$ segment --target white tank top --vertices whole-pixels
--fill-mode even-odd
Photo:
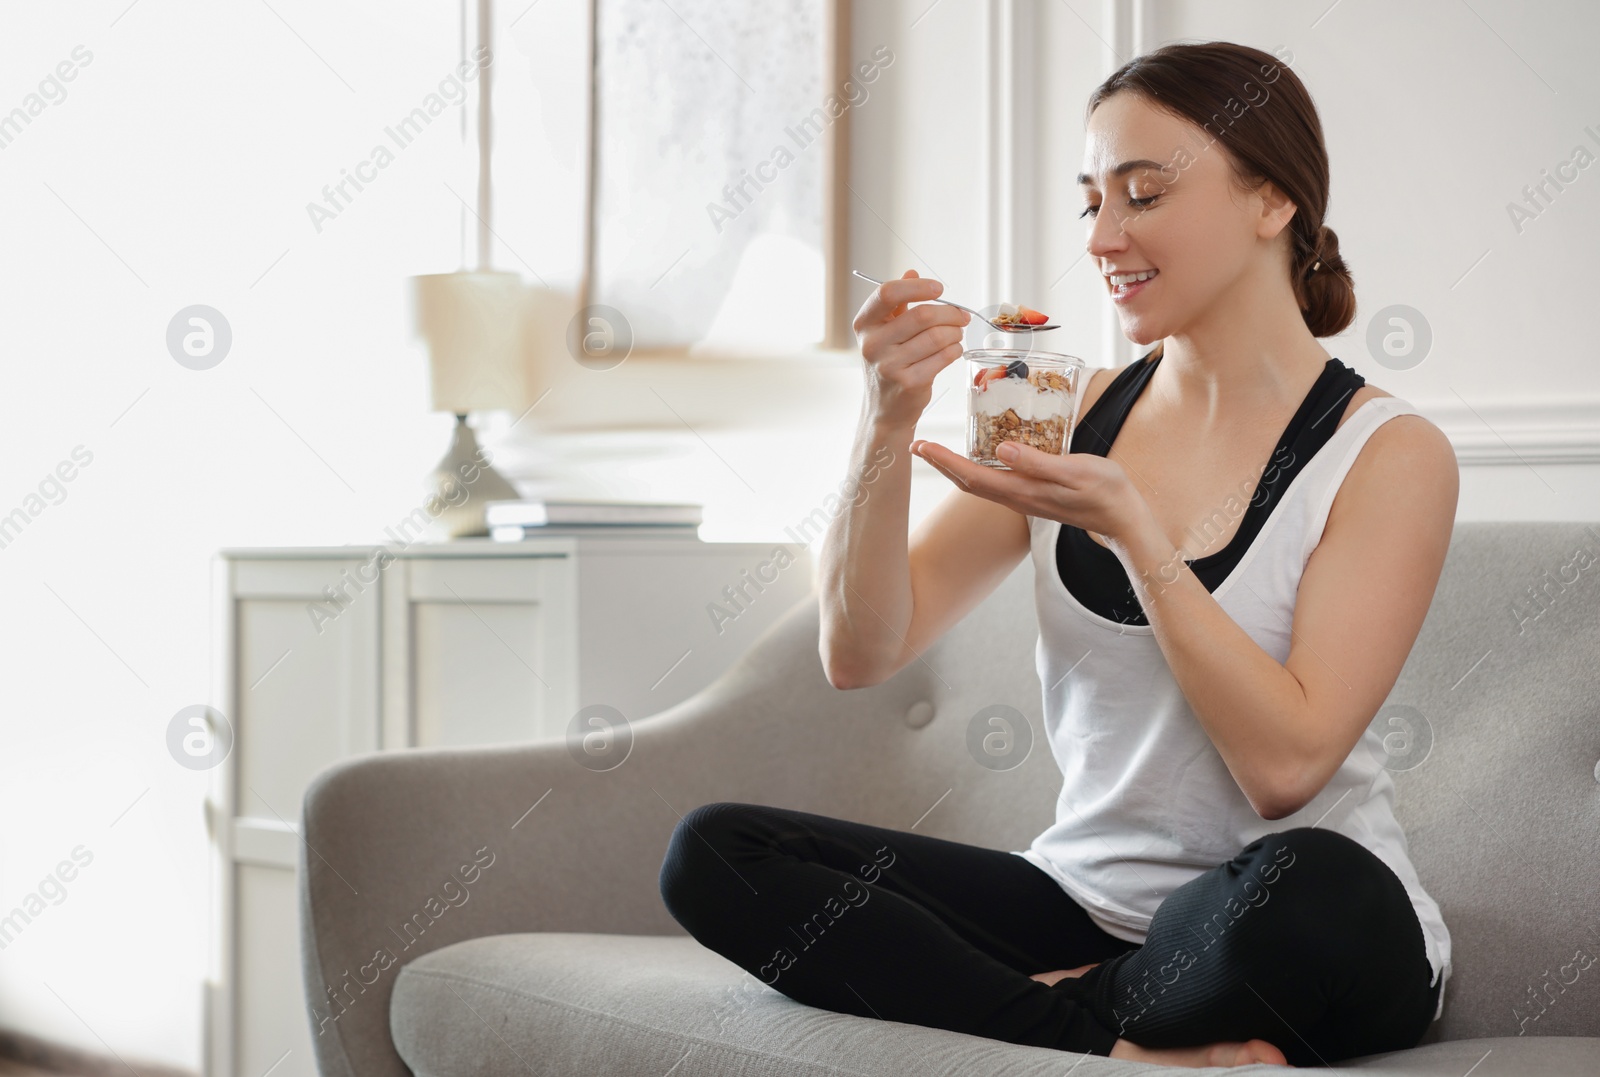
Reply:
[[[1433,985],[1450,976],[1451,941],[1437,904],[1421,885],[1409,857],[1406,834],[1393,813],[1394,787],[1379,736],[1369,728],[1323,790],[1296,814],[1266,821],[1252,808],[1180,690],[1150,626],[1113,621],[1086,608],[1063,584],[1055,555],[1061,523],[1029,516],[1039,634],[1036,656],[1048,742],[1064,779],[1054,824],[1017,853],[1052,876],[1107,934],[1142,945],[1156,907],[1178,886],[1232,858],[1258,837],[1297,827],[1319,826],[1345,834],[1373,852],[1403,882],[1423,931]],[[1390,417],[1419,412],[1399,397],[1375,397],[1362,404],[1296,474],[1234,570],[1212,593],[1228,615],[1281,664],[1289,656],[1292,615],[1301,573],[1320,538],[1337,491],[1368,437]],[[1434,1020],[1443,1013],[1442,983]]]

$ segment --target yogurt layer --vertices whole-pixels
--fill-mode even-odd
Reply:
[[[988,382],[983,388],[969,388],[972,413],[994,416],[1002,415],[1009,407],[1020,420],[1029,421],[1052,418],[1067,415],[1070,405],[1070,393],[1062,390],[1041,390],[1023,378],[1009,377]]]

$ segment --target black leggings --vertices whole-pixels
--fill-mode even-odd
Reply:
[[[1265,1038],[1296,1067],[1415,1047],[1432,1019],[1438,998],[1418,921],[1400,879],[1366,847],[1335,831],[1302,827],[1268,835],[1173,891],[1154,914],[1143,946],[1108,934],[1046,873],[1016,854],[799,811],[745,803],[716,802],[693,809],[674,830],[660,873],[661,894],[669,912],[697,940],[796,1001],[832,1011],[934,1027],[1010,1042],[1106,1056],[1120,1037],[1152,1049]],[[1031,975],[1102,962],[1084,975],[1046,986]]]

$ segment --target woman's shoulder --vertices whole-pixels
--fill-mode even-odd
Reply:
[[[1392,397],[1392,394],[1374,385],[1367,383],[1356,390],[1349,399],[1339,422],[1338,426],[1342,426],[1369,400],[1380,397]]]
[[[1459,465],[1449,436],[1423,414],[1412,411],[1391,415],[1372,429],[1346,476],[1333,506],[1338,511],[1341,502],[1367,496],[1366,492],[1384,490],[1391,493],[1418,485],[1422,490],[1459,489]],[[1368,383],[1352,394],[1339,425],[1343,426],[1366,402],[1377,398],[1393,398],[1394,394]]]
[[[1442,440],[1448,445],[1448,437],[1430,420],[1418,412],[1412,411],[1396,415],[1380,424],[1371,436],[1384,442],[1438,442]],[[1366,403],[1375,398],[1394,398],[1394,394],[1368,382],[1352,393],[1346,404],[1338,426],[1342,426]]]

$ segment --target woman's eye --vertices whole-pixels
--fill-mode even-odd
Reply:
[[[1127,199],[1130,205],[1142,208],[1151,204],[1155,201],[1158,195],[1154,195],[1143,198],[1133,198]],[[1080,219],[1097,215],[1098,206],[1089,205],[1078,215]]]

